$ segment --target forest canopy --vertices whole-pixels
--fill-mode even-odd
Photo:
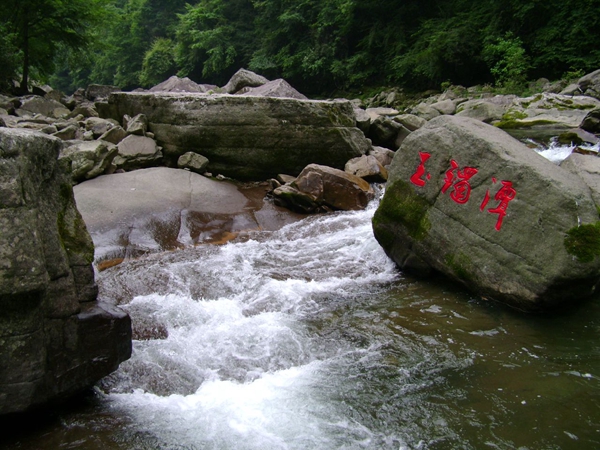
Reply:
[[[442,83],[469,85],[487,83],[503,86],[517,85],[543,76],[552,79],[589,72],[600,67],[600,0],[228,0],[6,0],[13,5],[0,11],[0,84],[7,86],[12,79],[27,82],[30,77],[68,91],[93,83],[116,85],[123,89],[153,86],[172,75],[187,76],[197,82],[223,85],[237,69],[244,67],[270,78],[283,77],[303,93],[321,95],[371,86],[400,85],[413,90],[439,88]]]

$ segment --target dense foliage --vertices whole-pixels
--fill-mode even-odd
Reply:
[[[0,79],[4,81],[17,75],[26,82],[30,65],[38,78],[55,70],[51,81],[66,90],[90,83],[114,84],[126,89],[151,86],[174,74],[188,76],[196,81],[221,85],[241,66],[271,78],[284,77],[305,94],[321,94],[373,85],[397,84],[416,89],[438,88],[444,82],[460,84],[494,83],[498,86],[515,87],[540,76],[557,79],[568,73],[585,73],[600,67],[600,14],[600,0],[200,0],[7,0],[12,6],[0,14]],[[84,43],[90,43],[85,53],[78,51]]]

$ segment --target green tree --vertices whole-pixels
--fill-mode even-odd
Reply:
[[[484,49],[484,58],[489,64],[491,73],[494,78],[497,85],[513,91],[523,87],[527,79],[527,73],[529,69],[529,60],[525,52],[521,39],[512,35],[512,33],[507,33],[503,38],[499,38],[492,42],[487,44]]]
[[[177,72],[174,56],[174,44],[170,39],[162,38],[158,38],[153,43],[151,47],[145,54],[139,81],[143,86],[148,87],[158,84]]]
[[[13,38],[13,42],[20,50],[19,55],[21,70],[20,90],[27,93],[30,77],[33,70],[37,76],[50,74],[54,67],[54,58],[59,50],[61,45],[73,49],[84,47],[89,41],[89,31],[100,19],[103,12],[104,0],[5,0],[0,15],[0,19],[3,27]]]

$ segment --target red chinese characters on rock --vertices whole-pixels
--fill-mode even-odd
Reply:
[[[464,204],[468,202],[471,191],[471,187],[468,180],[475,175],[479,171],[475,168],[471,167],[466,167],[461,171],[458,164],[455,160],[451,160],[451,168],[446,173],[445,178],[445,182],[440,192],[445,193],[452,185],[453,189],[450,195],[451,199],[457,203]],[[459,181],[455,182],[456,177]]]
[[[516,195],[516,191],[512,185],[512,181],[501,181],[502,187],[497,192],[494,197],[494,200],[498,201],[498,207],[488,209],[488,212],[499,216],[495,226],[496,231],[500,231],[504,217],[506,216],[506,211],[508,207],[508,203],[514,199]],[[483,212],[490,198],[489,191],[488,190],[480,206],[480,210]],[[497,182],[496,178],[491,178],[494,184]]]
[[[466,204],[469,200],[472,190],[469,180],[478,173],[478,168],[466,166],[461,170],[457,161],[451,160],[450,165],[450,169],[446,171],[443,185],[441,191],[444,195],[451,187],[450,198],[458,204]],[[504,218],[507,214],[507,209],[510,201],[514,199],[516,195],[516,191],[513,186],[511,181],[501,180],[501,186],[494,196],[494,200],[498,202],[496,206],[486,211],[492,214],[497,214],[498,218],[495,227],[497,231],[501,230]],[[431,179],[431,174],[426,172],[425,164],[432,155],[427,152],[419,152],[420,163],[414,173],[410,178],[411,183],[419,187],[424,187],[427,181]],[[489,190],[488,188],[479,209],[483,212],[491,199]],[[492,183],[497,184],[497,179],[493,176]]]

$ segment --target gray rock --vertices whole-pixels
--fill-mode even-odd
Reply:
[[[580,128],[586,131],[593,133],[600,133],[600,108],[598,108],[588,112],[581,123]]]
[[[367,112],[363,109],[359,108],[354,108],[355,119],[356,121],[356,126],[367,135],[371,124],[371,118]]]
[[[126,124],[125,128],[128,134],[131,134],[141,136],[145,136],[148,129],[148,121],[147,117],[143,114],[138,114],[131,118],[126,115],[124,118]]]
[[[456,110],[456,102],[450,99],[446,99],[446,100],[439,101],[430,105],[430,106],[436,110],[441,114],[450,115],[454,114]]]
[[[388,177],[387,171],[375,156],[371,155],[363,155],[363,156],[349,160],[345,166],[345,172],[355,175],[369,182],[385,182]]]
[[[170,160],[176,161],[179,156],[189,151],[198,152],[210,160],[208,171],[239,179],[265,180],[274,177],[279,173],[298,174],[308,164],[313,162],[342,169],[347,160],[364,154],[369,150],[370,144],[361,131],[355,127],[353,108],[349,101],[319,101],[222,95],[178,94],[174,93],[117,93],[111,95],[106,105],[102,106],[103,117],[121,118],[125,115],[145,114],[149,122],[149,128],[155,135],[156,140]]]
[[[226,93],[233,94],[237,92],[246,87],[256,87],[261,86],[269,81],[268,79],[253,72],[245,69],[240,69],[234,74],[225,86],[223,86],[223,89]]]
[[[578,83],[580,91],[585,95],[600,99],[600,69],[586,75],[579,79]]]
[[[186,77],[180,78],[174,75],[165,81],[149,89],[150,92],[189,92],[204,93],[218,89],[217,85],[198,84]]]
[[[430,120],[440,115],[441,114],[437,109],[433,108],[430,104],[424,103],[420,103],[413,108],[410,112],[412,114],[420,117],[426,120]]]
[[[92,141],[72,141],[66,142],[60,153],[59,159],[64,161],[70,169],[71,176],[74,184],[89,179],[94,178],[105,173],[118,152],[117,147],[113,144],[105,141],[97,140]]]
[[[428,122],[423,118],[412,114],[402,114],[394,117],[394,121],[395,121],[401,124],[410,131],[415,131],[423,126]]]
[[[94,105],[90,104],[83,103],[76,106],[66,117],[69,118],[75,118],[80,115],[85,118],[94,117],[100,117]]]
[[[76,139],[77,135],[79,131],[79,126],[75,124],[71,124],[53,134],[56,137],[66,141]]]
[[[118,151],[118,155],[114,158],[113,162],[117,169],[132,170],[147,167],[156,166],[163,156],[161,149],[152,138],[134,135],[130,135],[117,145]]]
[[[308,98],[299,92],[283,79],[277,79],[272,81],[268,81],[260,86],[256,87],[250,87],[244,91],[242,95],[253,96],[287,98],[292,98],[305,100]]]
[[[398,110],[392,108],[384,107],[371,107],[373,108],[368,108],[364,111],[368,114],[372,121],[376,119],[381,116],[393,117],[399,114]]]
[[[600,280],[600,223],[597,208],[589,189],[581,179],[541,157],[521,143],[502,131],[478,121],[454,116],[443,116],[433,120],[407,138],[391,164],[386,192],[373,220],[375,236],[388,254],[401,268],[424,274],[434,269],[459,282],[485,298],[498,300],[523,310],[544,310],[568,305],[593,294]]]
[[[112,143],[116,145],[128,136],[127,132],[120,126],[115,126],[111,128],[99,137],[100,140],[106,141]]]
[[[2,128],[0,133],[0,287],[3,313],[0,318],[0,414],[22,412],[49,402],[62,400],[89,387],[116,369],[131,353],[131,330],[129,317],[121,311],[97,303],[92,262],[94,254],[93,244],[75,204],[70,182],[57,159],[62,141],[43,134],[24,130]]]
[[[572,83],[563,88],[559,93],[562,95],[574,96],[575,95],[581,95],[582,93],[578,83]]]
[[[382,147],[374,146],[368,154],[375,157],[383,167],[388,168],[386,167],[390,165],[395,154],[395,152],[389,149]]]
[[[501,120],[507,110],[506,106],[497,104],[487,99],[474,99],[476,100],[471,100],[461,103],[457,108],[456,116],[467,117],[482,121],[482,122],[489,123],[496,120]]]
[[[380,146],[395,150],[399,147],[402,141],[410,132],[399,123],[385,116],[378,116],[371,124],[368,135],[372,141],[374,145]]]
[[[315,164],[309,164],[300,174],[295,181],[288,185],[281,186],[273,191],[273,195],[290,208],[306,212],[315,212],[332,209],[337,210],[357,210],[364,209],[370,200],[374,199],[374,192],[370,185],[364,180],[356,176],[337,169]]]
[[[19,110],[32,115],[39,114],[48,117],[59,118],[68,115],[70,112],[64,105],[57,101],[39,96],[30,96],[22,99]],[[21,111],[19,115],[24,114]]]
[[[92,132],[94,138],[98,138],[105,133],[114,127],[118,125],[115,121],[111,120],[102,119],[97,117],[90,117],[85,120],[85,129]]]
[[[193,152],[188,152],[179,157],[177,164],[179,168],[184,169],[188,169],[194,172],[201,174],[205,172],[207,167],[209,163],[209,160],[201,155]]]
[[[571,153],[566,159],[561,162],[560,167],[576,175],[582,179],[590,189],[593,198],[597,205],[600,205],[600,158],[596,155],[587,155],[576,153]]]

